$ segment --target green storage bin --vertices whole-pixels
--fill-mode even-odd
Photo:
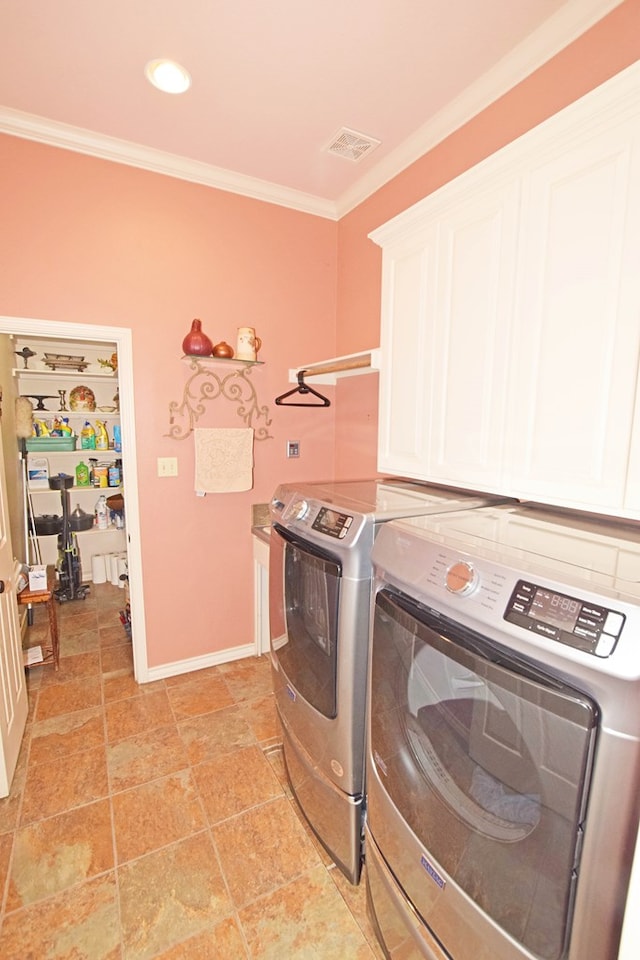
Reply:
[[[33,437],[26,440],[26,449],[30,452],[51,452],[74,451],[76,448],[77,437]]]

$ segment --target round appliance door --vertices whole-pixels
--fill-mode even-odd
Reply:
[[[288,682],[301,697],[327,718],[336,718],[337,708],[338,613],[341,565],[331,554],[295,536],[278,525],[273,526],[270,545],[270,614],[272,655],[276,658]]]
[[[384,589],[376,597],[372,655],[370,745],[376,775],[388,808],[388,826],[372,787],[370,826],[392,873],[434,934],[452,956],[469,955],[469,943],[456,942],[461,930],[477,926],[469,912],[477,911],[533,955],[550,960],[564,957],[579,867],[580,844],[598,716],[597,708],[588,698],[545,675],[476,634],[448,621],[392,590]],[[408,856],[393,821],[402,822],[424,855]],[[494,955],[521,956],[505,944]],[[467,911],[466,923],[456,921]]]

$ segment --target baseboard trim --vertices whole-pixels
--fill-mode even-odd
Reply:
[[[255,643],[230,648],[205,655],[160,665],[156,667],[149,667],[145,678],[144,683],[172,677],[245,658],[255,655]]]

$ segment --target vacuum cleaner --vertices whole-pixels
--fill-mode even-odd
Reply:
[[[61,530],[58,536],[58,559],[57,566],[59,587],[53,592],[59,603],[85,599],[89,591],[89,587],[82,584],[82,576],[80,560],[75,533],[71,528],[70,496],[69,489],[74,485],[74,477],[61,473],[49,478],[49,485],[51,489],[60,490],[62,507],[62,523]]]

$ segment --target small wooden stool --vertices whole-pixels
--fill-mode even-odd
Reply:
[[[27,586],[16,596],[20,605],[40,604],[44,603],[47,607],[50,632],[51,646],[49,650],[43,647],[43,663],[53,662],[56,671],[59,666],[59,642],[55,601],[53,595],[52,584],[48,581],[46,590],[33,591]]]

